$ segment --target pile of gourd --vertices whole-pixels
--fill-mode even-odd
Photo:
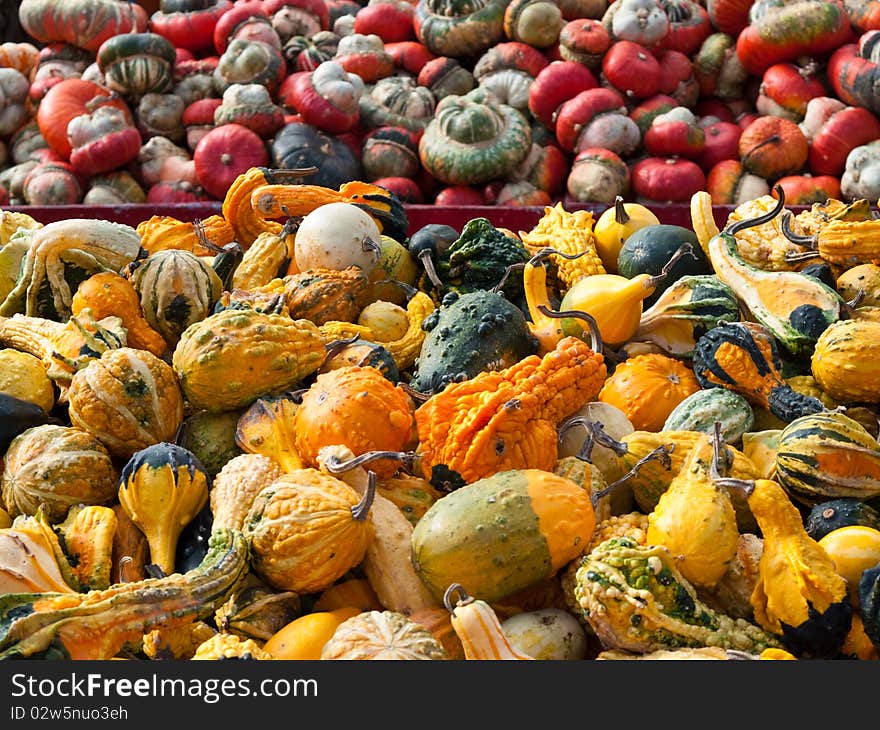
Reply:
[[[544,206],[559,200],[610,204],[618,194],[637,202],[686,204],[694,191],[708,189],[719,204],[740,204],[781,184],[792,203],[880,197],[880,106],[875,95],[880,2],[872,0],[480,0],[162,0],[156,13],[126,0],[22,0],[17,18],[30,41],[0,43],[0,205],[220,202],[236,177],[252,166],[318,167],[307,182],[336,188],[345,181],[364,180],[382,185],[410,204]]]
[[[707,193],[692,197],[693,228],[661,224],[647,207],[620,201],[599,215],[550,205],[532,230],[513,232],[474,217],[461,230],[430,223],[408,237],[405,210],[393,193],[358,180],[335,189],[295,183],[300,171],[252,168],[235,180],[218,215],[194,222],[156,215],[133,227],[108,221],[64,220],[43,225],[18,211],[0,215],[0,496],[0,658],[275,659],[812,659],[876,659],[880,643],[880,452],[878,442],[880,287],[877,222],[867,201],[826,201],[792,217],[781,191],[739,205],[719,232]]]

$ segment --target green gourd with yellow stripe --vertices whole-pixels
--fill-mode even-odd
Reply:
[[[828,500],[849,497],[868,501],[880,495],[880,448],[875,438],[853,419],[840,412],[827,411],[798,418],[787,425],[780,434],[776,462],[778,479],[787,492],[795,499],[806,505]]]
[[[590,542],[596,523],[590,492],[569,479],[537,468],[499,472],[459,488],[438,499],[415,525],[412,536],[412,558],[417,575],[439,600],[451,583],[460,583],[470,596],[487,601],[495,601],[552,576],[585,549]]]

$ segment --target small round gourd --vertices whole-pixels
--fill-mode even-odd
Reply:
[[[344,269],[350,266],[359,266],[368,276],[379,261],[381,254],[381,233],[376,223],[370,215],[353,204],[344,202],[322,204],[304,217],[297,231],[294,253],[296,265],[300,271],[318,268]]]
[[[851,599],[858,599],[858,584],[863,572],[880,564],[880,530],[860,525],[854,525],[839,528],[830,532],[817,542],[828,554],[834,563],[836,571],[846,580]]]
[[[721,435],[725,443],[735,443],[741,440],[743,434],[751,429],[754,423],[754,416],[751,406],[743,396],[733,391],[722,388],[700,389],[685,398],[671,412],[660,430],[666,431],[695,431],[712,434],[716,420],[721,423]]]
[[[546,608],[533,611],[526,611],[512,616],[502,622],[501,626],[510,643],[518,650],[538,660],[577,660],[585,658],[588,646],[587,636],[580,622],[569,611],[553,608]]]
[[[235,442],[235,432],[240,414],[239,410],[220,413],[213,413],[206,411],[200,411],[185,419],[181,427],[178,439],[179,445],[191,451],[204,466],[209,476],[213,479],[227,462],[243,452]]]
[[[172,441],[183,420],[183,397],[171,366],[148,351],[124,347],[107,351],[74,374],[68,393],[70,418],[72,425],[82,428],[100,439],[114,457],[126,459],[139,450],[151,445],[166,441]]]
[[[112,501],[116,493],[117,471],[105,446],[94,436],[80,428],[46,424],[28,429],[12,440],[5,454],[2,481],[3,504],[11,516],[35,514],[42,504],[51,523],[62,520],[73,504],[103,505]]]
[[[229,633],[218,633],[213,636],[198,646],[191,660],[270,660],[274,658],[252,639],[245,639]]]
[[[285,660],[319,660],[324,646],[342,622],[361,613],[360,608],[349,606],[331,610],[317,610],[299,617],[288,623],[267,640],[263,647],[274,659]]]
[[[46,372],[46,368],[40,359],[31,354],[10,348],[0,349],[0,392],[37,405],[47,412],[51,411],[55,402],[55,393],[53,385]]]
[[[398,304],[386,301],[378,300],[367,305],[358,316],[357,324],[371,328],[373,340],[380,343],[402,339],[409,327],[406,309]]]
[[[635,430],[625,413],[615,406],[599,401],[594,401],[586,404],[567,419],[584,418],[593,423],[598,423],[609,436],[618,440]],[[558,447],[558,455],[559,459],[577,455],[587,435],[583,430],[575,428],[563,429],[564,424],[560,424],[560,433],[563,434]],[[618,458],[612,449],[596,444],[593,448],[589,461],[604,474],[612,474],[618,467]]]
[[[328,344],[328,356],[318,371],[319,374],[351,366],[368,366],[378,369],[391,383],[397,383],[400,379],[399,369],[393,356],[385,347],[376,342],[358,338],[352,342],[342,341],[331,349]]]
[[[400,613],[389,611],[372,611],[359,614],[341,623],[321,651],[321,660],[446,660],[447,656],[441,645],[427,629]]]

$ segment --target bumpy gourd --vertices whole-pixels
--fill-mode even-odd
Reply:
[[[248,453],[235,457],[226,463],[214,479],[209,497],[214,526],[242,529],[248,511],[254,499],[261,489],[271,484],[282,472],[281,468],[266,456]]]
[[[864,320],[849,319],[836,322],[827,328],[819,337],[811,357],[811,370],[815,379],[824,391],[841,402],[854,403],[880,403],[880,328],[880,321],[876,322]]]
[[[296,450],[307,466],[317,467],[319,449],[331,445],[345,445],[357,456],[370,451],[401,451],[411,438],[414,425],[412,401],[403,389],[390,383],[378,369],[371,367],[349,366],[318,375],[315,381],[303,395],[301,403],[295,414],[293,424]],[[380,477],[390,477],[398,468],[398,463],[382,460],[372,463],[370,468]]]
[[[183,420],[183,398],[175,374],[167,363],[145,350],[124,347],[107,351],[73,375],[68,394],[70,419],[72,424],[84,429],[102,441],[113,456],[126,459],[139,450],[160,442],[173,440]]]
[[[80,428],[48,424],[27,429],[13,440],[5,454],[2,482],[3,505],[12,517],[20,514],[35,515],[41,504],[52,522],[62,521],[72,504],[107,504],[114,499],[118,473],[106,448],[97,438]]]
[[[257,494],[245,520],[243,533],[251,541],[253,570],[275,589],[309,593],[325,589],[362,560],[374,533],[369,514],[373,494],[367,493],[363,498],[353,489],[338,479],[314,469],[302,469],[285,473]]]
[[[536,352],[538,343],[531,333],[522,312],[499,292],[479,291],[465,294],[449,293],[442,298],[441,306],[424,319],[421,326],[426,334],[414,370],[410,385],[419,391],[431,394],[439,392],[449,383],[475,376],[482,371],[503,369]]]
[[[56,397],[52,382],[48,377],[46,367],[37,356],[12,348],[0,349],[0,394],[23,400],[38,406],[47,413],[51,411],[55,403]]]
[[[445,660],[447,656],[441,645],[425,627],[394,611],[371,611],[359,614],[344,621],[336,629],[321,651],[321,660]]]
[[[368,301],[369,293],[369,279],[359,266],[350,266],[344,269],[316,268],[283,277],[281,289],[291,317],[295,319],[308,319],[318,326],[330,321],[343,321],[354,322]],[[272,281],[266,287],[272,287]]]
[[[483,372],[468,380],[452,384],[420,406],[415,414],[423,472],[437,487],[437,479],[461,485],[506,469],[536,468],[551,472],[555,466],[557,451],[557,424],[596,397],[607,373],[603,357],[578,338],[564,337],[553,351],[541,357],[535,355],[527,356],[511,367],[499,371]]]
[[[292,387],[319,367],[324,356],[324,345],[317,326],[307,320],[292,320],[284,315],[263,313],[250,309],[226,309],[209,316],[186,329],[173,353],[172,364],[184,394],[192,406],[215,412],[247,406],[262,395],[280,393]]]
[[[123,467],[118,494],[120,503],[130,518],[145,534],[149,544],[151,560],[167,575],[174,572],[176,547],[181,532],[195,517],[208,500],[209,478],[204,468],[192,453],[172,443],[159,443],[135,453]]]
[[[191,660],[270,660],[274,658],[267,652],[261,648],[259,643],[250,638],[244,638],[228,633],[217,633],[198,646]]]
[[[744,620],[716,612],[700,600],[694,588],[677,569],[674,555],[663,545],[640,545],[629,537],[618,537],[600,544],[587,554],[576,571],[574,594],[588,622],[606,649],[620,649],[638,653],[648,653],[654,650],[712,646],[757,653],[769,647],[779,647],[780,643],[772,634]]]
[[[221,632],[234,635],[242,639],[250,639],[264,643],[282,628],[300,615],[302,608],[302,601],[297,593],[290,591],[277,591],[268,586],[254,574],[249,574],[243,582],[215,612],[214,620]]]

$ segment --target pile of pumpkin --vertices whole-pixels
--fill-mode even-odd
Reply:
[[[502,659],[757,658],[876,658],[880,643],[880,452],[878,442],[880,287],[877,223],[867,201],[826,201],[792,217],[781,189],[736,207],[722,232],[716,228],[708,193],[692,197],[693,228],[660,224],[649,208],[622,200],[599,215],[550,205],[532,230],[513,232],[474,217],[461,230],[430,223],[408,237],[405,209],[393,193],[359,180],[336,189],[296,183],[298,171],[252,168],[233,182],[219,214],[194,223],[157,215],[133,226],[75,218],[43,225],[23,213],[3,211],[0,220],[0,658]]]
[[[251,167],[319,168],[304,181],[333,188],[355,179],[377,183],[409,203],[543,206],[558,201],[610,204],[619,195],[633,201],[686,203],[696,190],[708,190],[717,204],[740,204],[782,186],[791,204],[880,197],[876,80],[880,3],[876,0],[494,0],[465,4],[447,0],[164,0],[150,17],[139,4],[118,0],[23,0],[18,8],[21,25],[35,43],[0,43],[0,205],[221,202],[234,179]]]

